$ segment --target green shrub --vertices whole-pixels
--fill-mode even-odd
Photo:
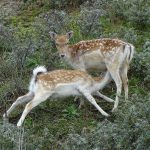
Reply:
[[[90,1],[87,6],[87,4],[86,3],[86,7],[91,8],[94,10],[98,9],[102,11],[105,16],[109,17],[112,23],[116,23],[120,21],[121,20],[127,21],[132,23],[139,27],[144,27],[142,26],[148,27],[150,23],[150,15],[149,2],[145,2],[145,0],[131,0],[133,1],[128,0],[124,1],[114,0],[100,0],[102,1],[97,0],[95,1]]]
[[[91,150],[97,149],[106,150],[110,149],[114,150],[118,149],[119,150],[124,149],[129,150],[133,149],[138,150],[146,150],[149,148],[150,144],[149,142],[150,138],[150,118],[149,113],[150,109],[149,104],[150,106],[150,95],[145,96],[144,98],[138,95],[132,95],[134,96],[130,97],[130,101],[120,104],[120,105],[116,114],[114,122],[111,122],[106,119],[105,121],[99,123],[96,128],[92,131],[88,133],[84,128],[84,132],[80,135],[76,133],[69,134],[68,138],[67,139],[63,145],[64,149],[71,150],[82,150],[93,149]]]
[[[143,48],[142,52],[136,54],[135,57],[132,67],[132,69],[136,75],[137,76],[142,79],[142,80],[146,87],[147,86],[149,89],[150,87],[150,60],[149,62],[150,58],[150,41],[146,41],[142,48]]]

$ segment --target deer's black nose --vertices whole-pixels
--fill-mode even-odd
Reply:
[[[65,55],[63,54],[59,55],[63,58]]]

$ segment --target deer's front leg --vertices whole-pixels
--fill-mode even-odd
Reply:
[[[83,95],[84,95],[87,100],[96,107],[99,112],[103,115],[107,117],[110,115],[106,113],[96,102],[93,96],[86,90],[82,88],[78,88],[79,92]]]
[[[78,99],[80,102],[80,103],[78,107],[78,109],[81,109],[84,104],[84,99],[85,98],[81,97],[76,96],[74,99],[75,103]]]
[[[114,100],[104,95],[98,91],[95,93],[95,95],[100,97],[104,99],[105,101],[110,102],[114,102]]]

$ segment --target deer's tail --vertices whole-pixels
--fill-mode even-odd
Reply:
[[[30,92],[34,92],[36,88],[36,83],[37,77],[39,74],[46,73],[47,72],[47,68],[46,70],[45,66],[39,66],[37,67],[33,70],[33,74],[29,85],[29,90]]]

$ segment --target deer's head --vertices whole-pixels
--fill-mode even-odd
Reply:
[[[65,58],[68,57],[69,52],[68,54],[69,46],[69,40],[72,36],[73,35],[73,31],[71,31],[67,33],[64,35],[58,35],[54,32],[49,32],[51,37],[54,41],[56,45],[57,50],[58,48],[59,55],[61,58]]]

